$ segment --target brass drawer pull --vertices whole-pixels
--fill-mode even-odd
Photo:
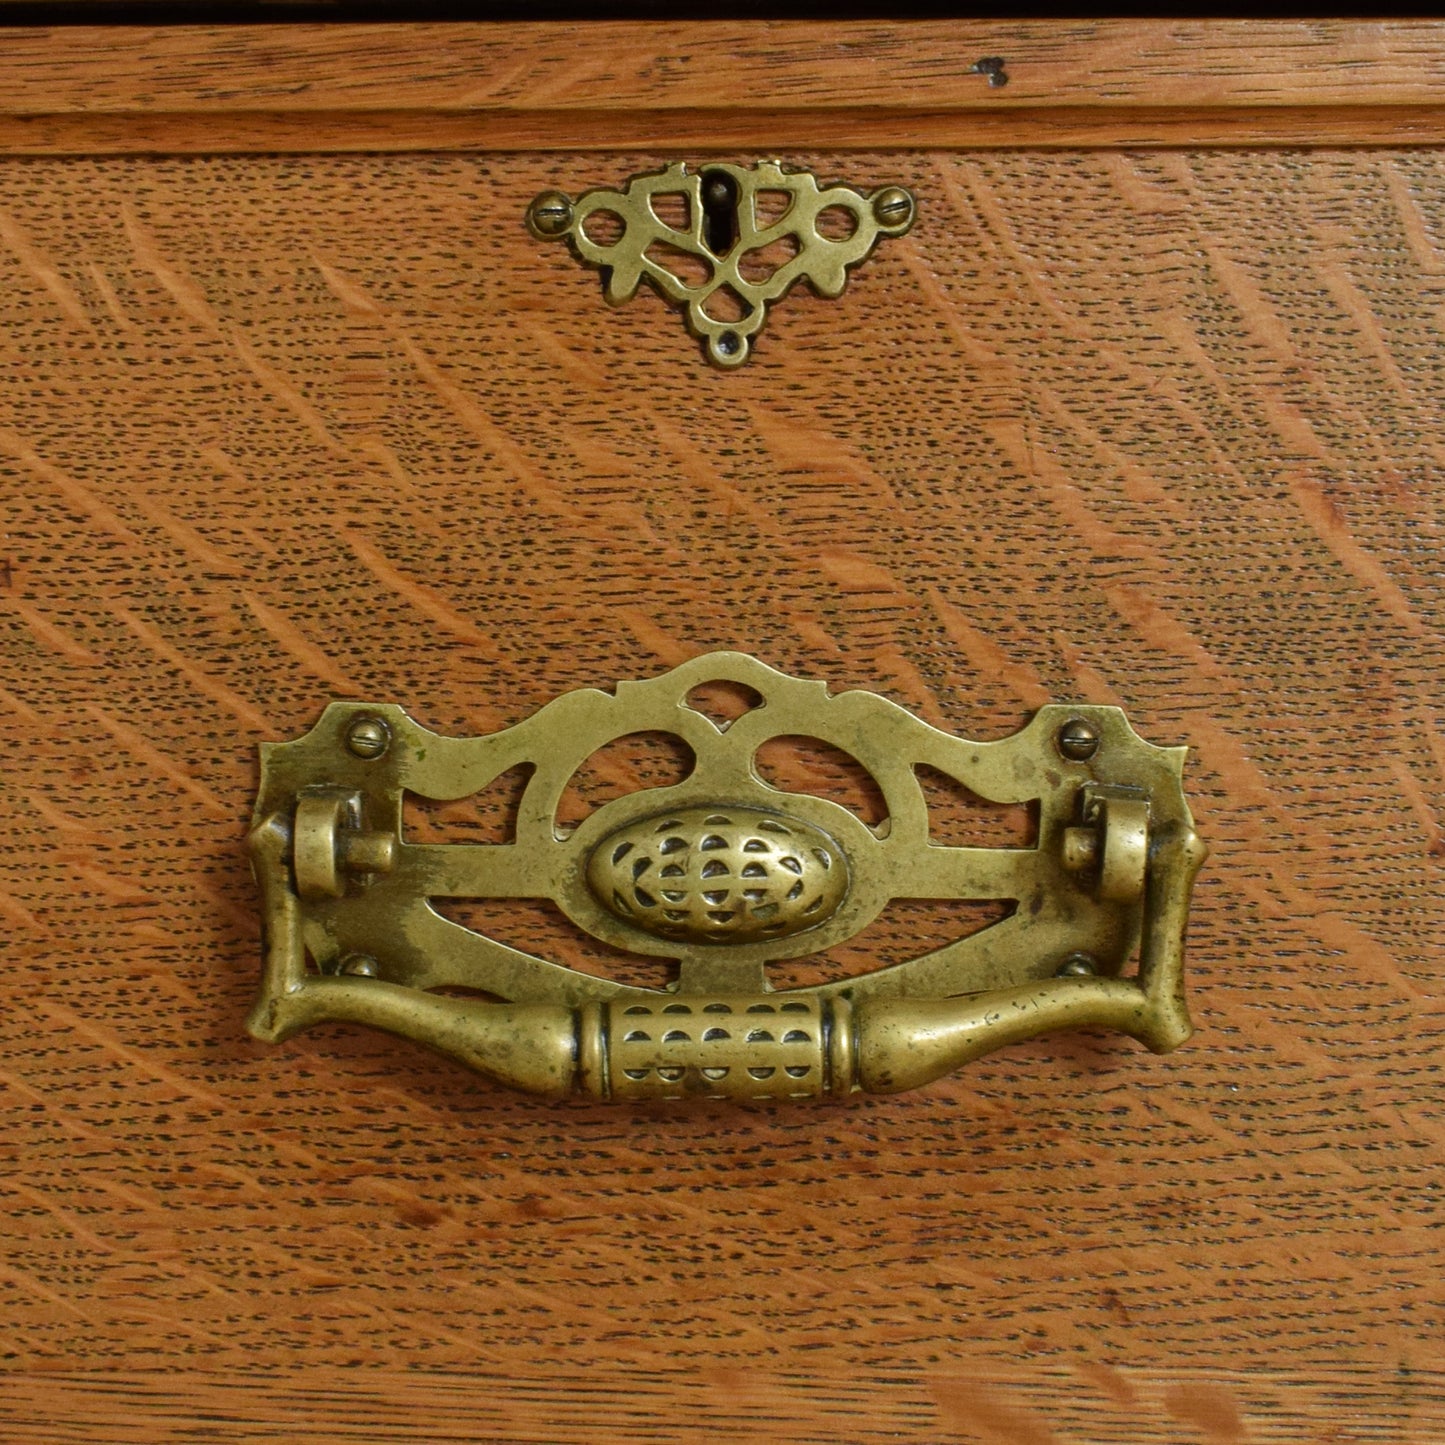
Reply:
[[[715,162],[693,172],[680,161],[660,171],[631,178],[621,190],[593,189],[574,201],[561,191],[544,191],[528,207],[527,225],[538,238],[566,238],[578,260],[602,270],[605,300],[616,306],[631,300],[643,280],[682,309],[690,332],[702,342],[709,361],[728,369],[745,364],[771,304],[802,280],[821,296],[835,299],[845,290],[848,270],[867,258],[881,238],[904,235],[915,221],[916,204],[910,191],[894,184],[867,195],[845,185],[821,187],[810,173],[788,170],[776,161],[745,167]]]
[[[454,740],[428,732],[395,706],[333,703],[305,737],[262,746],[260,788],[249,842],[265,911],[266,971],[248,1027],[272,1043],[325,1019],[370,1024],[428,1044],[506,1083],[556,1098],[576,1092],[602,1099],[807,1097],[912,1088],[998,1046],[1070,1026],[1111,1026],[1164,1053],[1190,1035],[1183,985],[1183,940],[1193,878],[1205,855],[1180,787],[1185,750],[1145,744],[1116,707],[1047,705],[1016,735],[988,743],[950,737],[880,696],[788,677],[743,654],[703,655],[655,679],[565,694],[519,725],[487,737]],[[1012,899],[1010,916],[907,961],[811,987],[774,990],[769,967],[851,940],[895,899]],[[633,988],[503,944],[442,917],[433,898],[549,898],[584,936],[677,966],[670,989]],[[650,729],[673,734],[690,748],[695,765],[682,783],[634,790],[603,804],[571,831],[557,823],[566,785],[588,758],[616,739]],[[888,818],[874,827],[830,799],[767,785],[754,762],[768,740],[801,734],[848,752],[878,783]],[[522,763],[532,766],[508,843],[424,845],[403,836],[403,794],[444,801],[467,798]],[[917,767],[933,768],[992,804],[1037,803],[1037,844],[1005,849],[936,844]],[[721,681],[750,689],[759,704],[721,725],[688,703],[699,686]],[[1137,944],[1138,972],[1125,972]]]

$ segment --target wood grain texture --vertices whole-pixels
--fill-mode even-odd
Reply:
[[[309,152],[521,147],[558,150],[712,146],[879,147],[980,146],[1410,144],[1434,138],[1445,88],[1438,61],[1445,25],[1429,20],[1217,21],[1036,21],[1008,22],[596,22],[565,29],[539,24],[337,25],[8,29],[0,108],[0,154]],[[994,88],[971,67],[991,54],[1007,60],[1008,85]]]
[[[733,149],[775,157],[781,137],[787,137],[786,159],[823,147],[836,154],[896,148],[994,150],[1152,149],[1202,145],[1241,148],[1325,145],[1363,147],[1431,145],[1440,139],[1440,104],[1419,106],[1188,110],[1138,107],[1104,111],[1079,107],[943,112],[812,106],[800,110],[780,105],[766,111],[692,109],[681,111],[624,110],[247,112],[225,120],[198,114],[0,116],[0,156],[324,154],[544,150],[570,154],[645,149],[657,155],[690,156]]]
[[[9,845],[0,855],[5,980],[0,1278],[0,1416],[11,1439],[85,1439],[222,1438],[212,1411],[258,1438],[686,1439],[700,1421],[744,1438],[1435,1442],[1445,1431],[1441,1298],[1442,796],[1445,162],[1437,152],[814,155],[821,173],[916,187],[924,219],[860,270],[842,300],[785,299],[743,372],[714,374],[655,296],[609,311],[591,274],[521,230],[522,208],[543,185],[613,180],[656,162],[644,153],[560,165],[550,154],[11,160],[0,171],[0,695],[13,735],[0,766]],[[878,688],[940,727],[997,736],[1050,698],[1122,704],[1146,739],[1192,745],[1186,785],[1215,854],[1202,877],[1191,936],[1197,1041],[1159,1060],[1114,1037],[1063,1037],[1014,1048],[918,1094],[821,1106],[620,1111],[515,1098],[391,1038],[329,1028],[265,1049],[241,1033],[259,955],[254,897],[241,852],[260,740],[295,735],[333,695],[397,699],[439,731],[480,732],[521,718],[565,688],[647,674],[724,645],[839,686]]]
[[[15,115],[100,110],[153,112],[200,110],[227,115],[248,110],[646,109],[687,110],[699,107],[770,110],[780,89],[798,106],[837,103],[840,90],[860,106],[956,109],[1038,105],[1171,105],[1176,107],[1437,104],[1444,84],[1437,62],[1441,22],[1428,20],[1194,21],[949,21],[593,22],[568,28],[549,23],[444,23],[266,26],[67,27],[7,32],[6,109]],[[985,54],[1010,61],[1009,84],[996,89],[966,69]]]
[[[445,1442],[493,1439],[551,1445],[560,1440],[619,1440],[643,1445],[715,1439],[785,1441],[790,1445],[882,1445],[910,1438],[946,1445],[1048,1445],[1131,1441],[1153,1445],[1437,1445],[1434,1408],[1445,1381],[1439,1373],[1382,1378],[1363,1371],[1326,1370],[1282,1376],[1260,1371],[1228,1384],[1218,1373],[1156,1370],[1083,1363],[1071,1367],[918,1371],[889,1364],[852,1377],[801,1369],[679,1368],[661,1361],[633,1369],[595,1370],[583,1362],[545,1371],[530,1363],[501,1377],[488,1370],[408,1372],[384,1367],[308,1374],[290,1371],[221,1375],[199,1370],[182,1379],[132,1371],[7,1377],[0,1412],[13,1445],[190,1445],[197,1440],[248,1442]]]

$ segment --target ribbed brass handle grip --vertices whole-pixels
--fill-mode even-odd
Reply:
[[[450,740],[426,731],[395,707],[334,703],[310,735],[266,748],[250,847],[266,914],[266,972],[249,1028],[272,1042],[325,1019],[370,1024],[426,1043],[514,1086],[557,1098],[576,1092],[603,1099],[820,1097],[912,1088],[1005,1043],[1076,1025],[1113,1027],[1164,1053],[1190,1035],[1183,985],[1183,940],[1193,879],[1205,856],[1178,785],[1184,752],[1142,743],[1116,708],[1046,706],[1020,734],[992,743],[950,738],[880,697],[790,679],[738,653],[703,656],[656,680],[564,696],[526,722],[490,738]],[[854,936],[894,898],[1015,899],[1009,918],[904,963],[807,989],[772,990],[767,969],[775,961],[823,951]],[[551,898],[581,931],[618,947],[677,961],[674,988],[631,988],[501,944],[442,918],[429,901],[442,896]],[[674,732],[692,748],[696,767],[683,784],[633,791],[607,804],[570,832],[556,823],[561,792],[583,761],[616,737],[653,728]],[[769,739],[802,733],[846,749],[878,779],[888,819],[873,829],[829,799],[769,788],[752,764]],[[509,844],[423,846],[402,837],[402,794],[460,799],[524,760],[534,765]],[[932,843],[916,766],[937,768],[994,803],[1038,802],[1038,843],[1032,848],[957,848]],[[763,703],[723,728],[688,705],[694,689],[719,679],[750,687]]]

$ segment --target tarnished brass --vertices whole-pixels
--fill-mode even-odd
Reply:
[[[703,655],[658,678],[565,694],[522,723],[490,737],[452,740],[427,731],[394,705],[330,704],[314,730],[292,742],[265,745],[250,847],[265,909],[266,969],[249,1028],[273,1043],[325,1019],[373,1024],[433,1046],[504,1082],[556,1098],[577,1092],[599,1098],[799,1098],[912,1088],[1002,1044],[1071,1026],[1111,1026],[1164,1053],[1190,1035],[1183,985],[1183,939],[1193,878],[1207,851],[1195,833],[1180,785],[1185,750],[1145,744],[1115,707],[1046,706],[1016,735],[987,743],[951,737],[877,695],[790,678],[741,653]],[[857,935],[896,899],[1009,899],[1016,907],[1001,921],[908,960],[806,989],[774,990],[768,968],[782,960],[826,951]],[[504,944],[442,917],[432,899],[550,898],[585,936],[676,964],[670,988],[631,987]],[[692,751],[693,769],[683,782],[625,792],[570,829],[557,821],[564,789],[589,757],[617,738],[646,730],[672,734]],[[754,759],[770,739],[801,734],[848,752],[875,778],[888,814],[876,827],[825,797],[776,789],[760,778]],[[531,767],[510,842],[423,844],[404,837],[403,795],[461,800],[522,763]],[[920,766],[941,772],[989,803],[1035,805],[1038,831],[1033,847],[948,847],[932,840]],[[689,705],[695,688],[719,681],[750,688],[761,703],[727,724]],[[1066,729],[1093,742],[1087,758],[1071,758],[1059,745]]]
[[[683,309],[689,331],[703,342],[708,359],[722,368],[738,367],[749,359],[753,338],[763,327],[768,306],[804,280],[822,297],[835,298],[845,289],[848,269],[866,258],[881,238],[906,234],[917,216],[914,196],[902,186],[889,186],[867,195],[845,184],[820,187],[813,175],[770,161],[747,167],[717,162],[693,171],[683,162],[630,179],[621,190],[593,189],[576,201],[556,190],[543,191],[528,208],[527,225],[539,239],[566,238],[579,259],[602,270],[606,301],[616,306],[631,300],[643,280]]]
[[[711,806],[671,810],[633,823],[600,842],[590,855],[587,878],[594,894],[616,917],[658,937],[684,940],[690,944],[790,936],[831,920],[848,889],[846,856],[826,834],[806,821],[754,809]]]

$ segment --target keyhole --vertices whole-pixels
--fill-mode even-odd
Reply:
[[[738,185],[734,178],[723,170],[703,171],[701,178],[704,243],[713,254],[721,258],[731,251],[738,238],[737,206],[738,202]]]

